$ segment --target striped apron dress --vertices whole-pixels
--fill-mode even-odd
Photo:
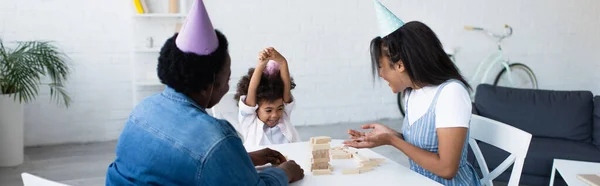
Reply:
[[[405,106],[406,112],[402,128],[402,132],[406,142],[420,148],[434,153],[438,153],[438,137],[436,131],[435,109],[438,98],[441,91],[447,84],[453,81],[458,82],[464,87],[463,83],[457,80],[452,79],[447,81],[440,85],[426,113],[412,124],[409,124],[408,115],[409,110],[408,99],[406,99]],[[410,159],[409,161],[410,165],[410,169],[444,185],[450,186],[459,185],[469,185],[480,186],[480,182],[477,174],[472,166],[468,163],[467,159],[469,134],[467,132],[467,137],[464,143],[463,147],[458,171],[456,175],[451,181],[438,176],[423,168]],[[410,98],[410,90],[406,91],[407,98]]]

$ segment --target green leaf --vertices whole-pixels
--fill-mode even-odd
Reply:
[[[61,99],[60,99],[62,96],[62,103],[67,107],[71,106],[70,105],[71,99],[68,95],[66,91],[64,90],[63,86],[59,84],[51,83],[50,85],[49,83],[51,97],[54,99],[56,99],[57,103],[61,104]]]
[[[49,86],[51,99],[56,100],[58,104],[62,103],[68,107],[71,100],[63,86],[66,81],[70,71],[67,63],[68,57],[59,51],[57,47],[50,42],[46,41],[34,41],[18,42],[14,50],[10,51],[6,49],[0,38],[0,91],[4,94],[9,94],[14,93],[14,99],[23,102],[29,102],[34,100],[38,94],[41,81],[43,77],[48,77],[51,82],[45,85]]]

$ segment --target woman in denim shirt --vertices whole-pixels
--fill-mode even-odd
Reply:
[[[288,161],[277,151],[266,149],[248,153],[245,149],[234,128],[227,121],[216,119],[206,113],[205,109],[216,105],[229,89],[230,67],[231,63],[228,51],[228,42],[224,35],[213,29],[202,1],[197,0],[181,32],[168,39],[161,50],[157,68],[160,81],[167,86],[163,92],[147,98],[134,108],[123,130],[116,148],[116,159],[109,165],[106,177],[106,185],[285,185],[303,178],[303,170],[293,161]],[[282,164],[276,167],[268,168],[258,173],[254,166],[267,164]]]

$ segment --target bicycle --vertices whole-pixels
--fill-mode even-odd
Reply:
[[[531,68],[530,68],[524,64],[516,62],[512,62],[504,56],[501,44],[503,40],[512,35],[514,29],[505,23],[505,33],[501,34],[497,34],[480,27],[466,26],[463,28],[468,31],[477,31],[482,32],[496,39],[497,49],[496,51],[489,55],[480,62],[474,74],[469,83],[474,87],[476,85],[485,83],[491,70],[497,65],[500,64],[503,68],[495,77],[493,85],[498,86],[519,88],[538,89],[537,79]],[[397,100],[400,112],[404,117],[405,113],[403,104],[404,96],[400,91],[397,95]],[[487,65],[483,75],[479,81],[475,81],[482,69],[484,65]],[[453,62],[455,56],[454,52],[446,52]],[[471,100],[474,100],[476,91],[474,89],[470,94]]]

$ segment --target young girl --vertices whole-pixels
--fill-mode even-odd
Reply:
[[[241,132],[244,138],[244,146],[254,146],[289,143],[301,141],[295,128],[290,121],[290,115],[294,106],[294,102],[291,91],[295,86],[293,79],[291,79],[286,59],[277,51],[273,48],[267,48],[259,52],[257,68],[250,68],[247,75],[243,77],[238,84],[235,97],[238,101],[239,111],[238,120],[241,126]]]

